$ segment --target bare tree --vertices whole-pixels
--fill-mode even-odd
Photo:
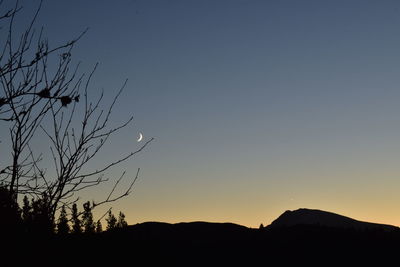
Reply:
[[[1,34],[7,37],[2,45],[0,57],[0,80],[2,88],[2,95],[0,95],[0,120],[4,122],[4,126],[9,128],[12,156],[11,163],[0,170],[2,180],[8,187],[11,195],[16,202],[19,194],[23,192],[27,183],[34,178],[31,174],[33,161],[39,161],[41,157],[32,160],[33,154],[29,152],[29,144],[42,121],[50,109],[53,100],[60,101],[64,107],[75,98],[78,90],[78,84],[72,85],[77,71],[70,73],[69,69],[71,52],[75,43],[79,40],[81,36],[63,45],[51,49],[48,42],[43,36],[43,28],[37,33],[33,28],[42,4],[40,4],[30,24],[24,32],[18,36],[13,31],[16,17],[21,8],[17,0],[15,6],[0,17],[5,27],[0,28],[7,33]],[[59,57],[58,63],[50,75],[48,61],[50,57]],[[0,5],[3,5],[3,0]]]
[[[15,5],[0,15],[0,34],[7,37],[0,52],[0,82],[2,89],[0,96],[0,127],[9,129],[9,137],[11,149],[10,163],[0,168],[0,182],[7,187],[12,197],[12,203],[17,204],[19,196],[29,195],[33,198],[45,200],[49,220],[54,221],[56,212],[63,206],[69,208],[78,201],[77,193],[83,190],[111,180],[105,177],[106,171],[131,158],[145,148],[153,139],[148,140],[139,149],[127,153],[96,170],[88,171],[88,166],[114,133],[118,132],[132,122],[132,116],[121,124],[113,127],[109,126],[113,109],[126,84],[126,80],[118,91],[108,108],[103,108],[104,93],[101,93],[97,100],[91,101],[88,96],[89,85],[97,66],[97,63],[87,78],[84,74],[78,75],[79,63],[73,68],[71,61],[73,48],[85,33],[86,29],[77,37],[57,47],[51,47],[47,39],[43,37],[44,32],[42,27],[38,32],[34,28],[42,3],[38,7],[25,31],[18,36],[14,31],[14,25],[21,8],[18,0]],[[32,150],[31,141],[40,134],[50,139],[51,153],[54,164],[55,172],[49,174],[43,167],[43,151]],[[129,185],[118,194],[117,187],[125,176],[125,172],[111,185],[109,194],[103,200],[93,201],[91,208],[106,203],[115,201],[129,194],[139,175],[139,168]],[[77,109],[83,109],[82,116],[78,116]],[[0,8],[5,4],[0,0]],[[2,135],[0,141],[7,139]]]

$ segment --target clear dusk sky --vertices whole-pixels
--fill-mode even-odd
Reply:
[[[137,167],[141,167],[141,175],[131,195],[112,206],[116,212],[122,209],[130,224],[147,221],[181,222],[192,221],[232,222],[252,227],[269,223],[286,210],[305,207],[331,211],[361,220],[400,225],[400,2],[392,0],[333,1],[179,0],[119,0],[115,1],[97,0],[46,0],[35,26],[44,26],[46,35],[54,46],[70,40],[89,26],[89,30],[74,49],[73,59],[82,62],[82,71],[88,72],[96,62],[100,63],[92,84],[92,92],[102,88],[111,97],[127,77],[129,82],[114,113],[114,122],[134,115],[133,125],[118,134],[98,158],[97,164],[140,147],[136,140],[140,131],[146,140],[154,136],[155,141],[142,153],[110,174],[117,176],[125,169],[133,177]],[[21,1],[25,14],[32,14],[39,1]],[[104,187],[84,194],[87,199],[104,197]],[[25,17],[16,23],[23,29],[30,17]]]

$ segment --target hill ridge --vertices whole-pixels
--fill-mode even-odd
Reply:
[[[288,227],[298,225],[317,225],[330,227],[345,228],[351,228],[359,230],[372,230],[376,229],[389,230],[389,231],[394,230],[399,228],[392,225],[361,221],[342,215],[332,212],[316,209],[301,208],[294,211],[288,210],[283,213],[268,226],[272,228],[279,227]]]

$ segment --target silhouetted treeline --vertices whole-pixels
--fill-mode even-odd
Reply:
[[[48,198],[45,194],[40,198],[30,198],[25,195],[21,205],[14,201],[8,189],[4,186],[0,186],[0,232],[9,235],[35,235],[54,234],[65,235],[70,233],[77,234],[85,233],[88,234],[99,233],[103,231],[102,225],[100,220],[94,221],[92,211],[92,207],[89,201],[82,204],[82,211],[79,211],[77,204],[73,204],[71,209],[68,213],[66,206],[62,206],[58,214],[58,219],[53,218],[49,209]],[[107,214],[106,223],[107,221],[107,230],[111,230],[117,228],[123,228],[127,226],[124,213],[120,212],[117,219],[110,209]]]

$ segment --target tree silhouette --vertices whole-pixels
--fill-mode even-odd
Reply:
[[[117,224],[117,220],[113,213],[112,213],[110,209],[108,212],[108,217],[106,219],[107,224],[107,228],[105,229],[109,230],[112,230],[116,228]]]
[[[27,196],[25,195],[23,199],[22,215],[22,219],[23,221],[26,225],[30,225],[32,222],[32,207],[29,200]]]
[[[48,197],[45,193],[41,198],[39,198],[32,200],[32,222],[33,230],[34,230],[41,233],[51,233],[54,231],[54,227],[55,225],[50,213],[48,203]]]
[[[19,205],[12,201],[8,188],[0,184],[0,215],[1,213],[0,220],[0,232],[10,233],[9,232],[9,231],[13,231],[18,229],[21,224],[21,220]]]
[[[57,225],[57,233],[63,235],[67,234],[70,232],[70,228],[68,222],[67,213],[64,205],[63,207],[62,205],[61,209]]]
[[[120,212],[119,213],[118,220],[116,226],[116,227],[121,228],[126,228],[124,227],[128,226],[127,222],[126,222],[124,213]]]
[[[114,134],[133,122],[131,116],[119,125],[110,128],[109,124],[116,103],[126,85],[126,80],[106,107],[103,104],[103,93],[96,99],[89,99],[88,92],[97,64],[89,75],[79,74],[79,66],[71,66],[73,49],[84,34],[86,30],[73,39],[55,47],[51,47],[42,30],[36,32],[34,26],[41,9],[42,1],[34,12],[30,23],[26,29],[20,33],[15,31],[21,8],[18,0],[9,10],[0,15],[0,34],[5,37],[0,40],[0,104],[0,127],[9,129],[9,138],[1,135],[0,140],[10,144],[10,161],[0,168],[0,181],[8,190],[8,209],[16,211],[19,197],[29,195],[33,197],[32,207],[36,222],[41,221],[50,228],[55,225],[55,214],[64,205],[68,211],[78,199],[77,195],[83,190],[105,183],[110,179],[104,177],[104,173],[117,165],[130,159],[145,148],[153,139],[146,142],[136,151],[127,152],[105,164],[101,168],[91,171],[89,165]],[[106,197],[92,203],[91,210],[102,204],[119,200],[129,194],[139,174],[139,168],[128,185],[124,190],[116,187],[125,176],[125,172],[111,182],[110,190]],[[32,145],[36,139],[43,141],[46,137],[51,145],[50,152],[36,149]],[[54,171],[46,171],[46,154],[51,156],[54,166]],[[0,0],[0,7],[6,5]]]
[[[97,233],[101,233],[103,230],[102,225],[100,220],[99,219],[96,223],[96,227],[95,232]]]
[[[89,201],[88,201],[83,204],[83,206],[84,210],[82,214],[82,222],[85,234],[86,233],[94,233],[95,231],[95,225],[93,219],[93,217]]]
[[[72,226],[72,233],[77,234],[83,233],[82,232],[81,219],[80,221],[78,211],[77,206],[75,202],[72,206],[72,212],[71,216]]]

